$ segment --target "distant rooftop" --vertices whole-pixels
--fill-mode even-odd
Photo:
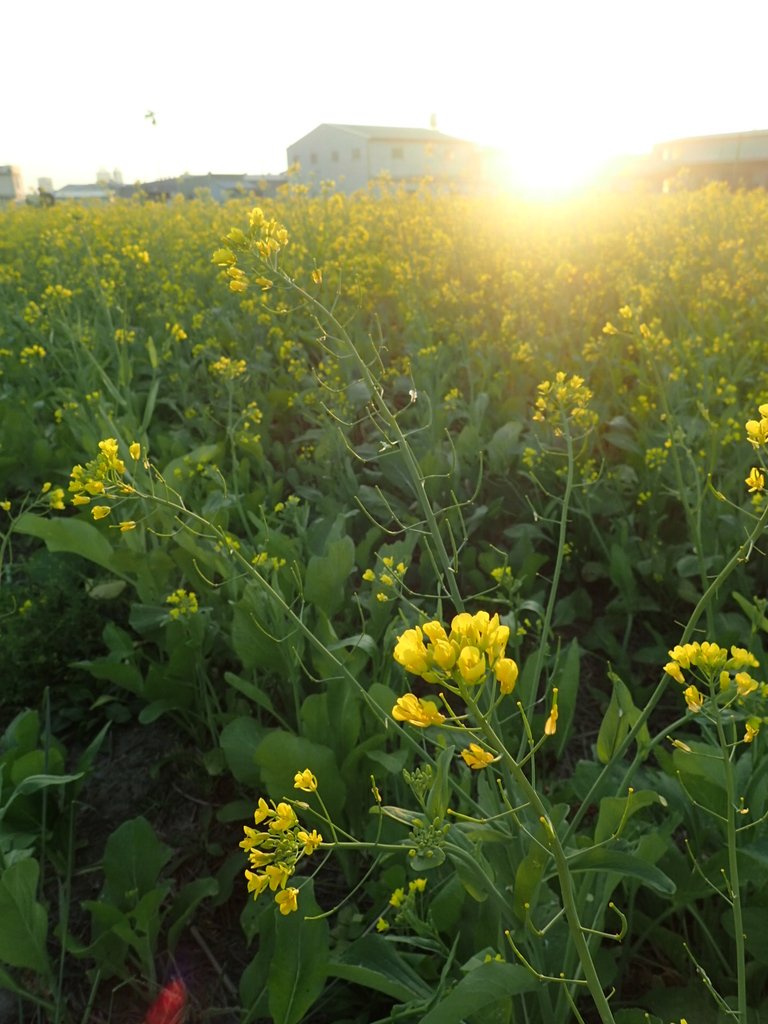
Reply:
[[[697,163],[727,163],[763,160],[768,159],[768,129],[743,132],[689,137],[667,141],[654,146],[653,153],[656,158],[665,162],[690,164]]]
[[[466,141],[445,134],[435,129],[428,128],[387,126],[355,125],[332,123],[324,123],[318,127],[323,128],[332,128],[350,133],[363,138],[388,141],[392,140],[436,142],[462,142]]]

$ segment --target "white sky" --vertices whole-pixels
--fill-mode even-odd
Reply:
[[[98,168],[120,168],[126,183],[193,172],[261,173],[285,170],[287,147],[321,122],[427,126],[434,112],[441,131],[503,149],[522,180],[543,185],[569,181],[613,155],[648,151],[655,142],[690,135],[768,128],[768,83],[765,52],[768,24],[767,0],[295,0],[240,0],[239,4],[168,0],[38,0],[32,5],[7,0],[0,21],[0,62],[3,84],[0,106],[0,163],[19,165],[27,190],[36,187],[38,176],[52,177],[54,186],[95,181]],[[144,117],[153,110],[156,126]]]

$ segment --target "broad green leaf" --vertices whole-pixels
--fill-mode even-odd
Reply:
[[[256,583],[246,586],[242,599],[235,604],[231,632],[232,646],[244,669],[263,669],[273,676],[284,676],[295,668],[290,659],[295,657],[293,651],[298,642],[298,637],[294,639],[286,623],[278,620],[273,621],[275,614],[268,597]]]
[[[508,474],[514,458],[520,449],[519,440],[523,425],[521,421],[509,421],[496,430],[487,445],[488,470],[491,474]]]
[[[570,872],[588,871],[615,872],[626,878],[634,879],[663,895],[669,896],[675,893],[676,885],[663,871],[639,856],[620,850],[600,848],[592,848],[567,858]]]
[[[231,672],[224,672],[224,678],[227,683],[254,703],[271,713],[274,714],[274,706],[269,696],[254,682],[245,679]]]
[[[399,954],[393,944],[381,936],[372,934],[364,936],[343,950],[338,958],[328,963],[328,976],[337,977],[383,993],[402,1002],[428,998],[432,990]]]
[[[625,797],[605,797],[600,802],[600,809],[595,831],[595,843],[600,843],[616,834],[623,819],[627,819],[643,808],[658,803],[664,802],[662,797],[654,791],[642,790],[631,794]]]
[[[229,768],[236,780],[250,787],[257,787],[261,780],[261,774],[255,760],[255,753],[263,737],[264,729],[251,717],[239,717],[229,722],[221,732],[219,742]]]
[[[521,921],[525,920],[527,913],[535,907],[537,890],[544,873],[547,863],[552,859],[547,850],[547,835],[542,824],[537,824],[535,829],[526,856],[519,862],[515,875],[515,882],[513,890],[513,903],[516,915]]]
[[[614,685],[611,698],[598,734],[596,749],[598,759],[604,764],[608,763],[616,753],[640,717],[641,711],[635,705],[628,687],[615,672],[608,670],[608,677]],[[643,750],[650,742],[650,734],[646,723],[639,730],[635,739],[639,750]]]
[[[148,821],[142,816],[124,822],[110,835],[105,848],[103,866],[105,879],[104,890],[105,899],[123,909],[133,907],[142,896],[155,888],[160,872],[171,856],[171,848],[159,840]]]
[[[48,518],[25,512],[16,522],[14,528],[16,532],[34,536],[44,541],[49,551],[74,553],[108,570],[118,577],[126,578],[117,569],[114,559],[114,549],[102,530],[87,521],[73,518]]]
[[[60,750],[56,747],[52,747],[47,751],[36,749],[25,753],[14,759],[10,766],[10,781],[15,786],[20,785],[25,779],[36,776],[47,775],[55,776],[60,775],[63,768],[64,758]]]
[[[75,662],[74,666],[83,669],[91,674],[94,678],[108,681],[139,696],[142,692],[144,680],[140,671],[133,665],[116,660],[113,656]]]
[[[14,967],[33,970],[39,974],[48,975],[50,970],[46,946],[48,923],[47,914],[43,906],[36,901],[36,893],[39,876],[39,866],[36,860],[28,857],[11,864],[5,869],[0,877],[0,960]]]
[[[166,465],[161,474],[165,480],[173,482],[178,471],[182,476],[189,465],[206,464],[210,462],[218,462],[223,452],[223,441],[212,444],[204,444],[174,459]]]
[[[12,793],[8,800],[0,809],[0,820],[16,799],[22,796],[31,794],[50,786],[58,786],[79,780],[84,776],[83,771],[68,775],[53,775],[41,774],[29,776],[21,781]]]
[[[317,778],[322,795],[332,817],[338,818],[343,811],[347,788],[341,776],[333,752],[329,747],[309,741],[283,730],[271,730],[261,741],[254,754],[255,762],[261,770],[261,779],[269,794],[275,799],[296,795],[293,784],[295,773],[309,768]]]
[[[14,757],[34,749],[38,746],[39,732],[39,715],[36,710],[28,709],[17,714],[6,728],[0,743],[0,752],[2,752],[2,759],[6,761],[8,752],[11,751]]]
[[[269,1008],[274,1024],[299,1024],[323,990],[327,974],[329,928],[326,920],[307,921],[302,918],[322,913],[314,897],[312,880],[295,878],[290,881],[299,889],[298,911],[285,916],[277,914],[275,925],[275,947],[268,978]]]
[[[420,1020],[420,1024],[460,1024],[467,1017],[515,995],[534,990],[539,983],[526,968],[515,964],[491,962],[480,966],[466,975],[449,993]]]
[[[580,650],[578,640],[574,638],[569,645],[564,657],[558,664],[557,670],[551,684],[558,687],[558,719],[555,746],[557,757],[561,756],[569,739],[571,726],[578,698],[580,674]]]
[[[432,822],[436,819],[443,820],[451,798],[450,773],[455,748],[451,745],[446,747],[438,756],[433,773],[432,781],[426,801],[426,811],[428,819]]]
[[[597,758],[603,764],[607,764],[611,760],[627,733],[628,725],[623,719],[623,715],[620,707],[617,693],[614,689],[598,732],[596,747]]]
[[[321,556],[312,556],[307,565],[304,583],[304,596],[306,601],[314,605],[329,618],[339,610],[347,599],[347,582],[354,565],[355,545],[350,537],[343,537],[330,543],[325,554]]]

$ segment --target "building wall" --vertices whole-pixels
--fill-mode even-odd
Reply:
[[[768,187],[768,131],[751,132],[675,140],[657,145],[654,149],[650,163],[655,167],[664,191],[681,188],[697,188],[711,181],[723,181],[735,188]]]
[[[8,203],[19,202],[24,199],[24,192],[23,183],[20,171],[17,167],[10,165],[0,166],[0,203]]]
[[[364,187],[369,179],[368,160],[368,143],[365,138],[329,125],[321,125],[288,149],[288,166],[299,165],[298,179],[304,183],[318,185],[321,181],[334,180],[344,191],[351,192]]]
[[[325,181],[334,181],[340,190],[349,193],[366,187],[370,181],[385,174],[394,181],[414,181],[427,177],[461,185],[477,179],[480,173],[479,156],[474,146],[459,140],[416,140],[399,138],[393,133],[393,138],[369,137],[329,125],[321,125],[287,149],[289,166],[299,164],[298,181],[316,186]]]

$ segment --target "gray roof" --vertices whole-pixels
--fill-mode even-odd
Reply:
[[[663,162],[691,164],[698,163],[741,163],[753,160],[764,161],[768,159],[768,129],[746,132],[690,137],[667,141],[654,146],[654,155]]]
[[[332,123],[325,123],[317,127],[328,127],[347,132],[366,139],[384,141],[410,141],[468,143],[464,140],[447,135],[434,129],[407,127],[352,125]]]

